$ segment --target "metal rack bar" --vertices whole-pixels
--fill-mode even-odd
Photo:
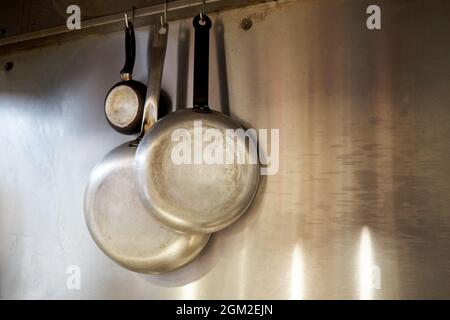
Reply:
[[[0,54],[8,53],[17,50],[28,49],[75,39],[91,34],[114,32],[121,29],[124,17],[122,12],[114,14],[81,21],[81,30],[70,30],[64,25],[4,38],[0,38]],[[168,3],[168,20],[175,20],[189,17],[194,15],[202,7],[202,0],[175,0]],[[206,0],[207,12],[213,12],[252,5],[260,3],[273,2],[278,0]],[[135,13],[135,26],[137,27],[149,24],[153,19],[158,18],[164,11],[164,3],[136,9]]]

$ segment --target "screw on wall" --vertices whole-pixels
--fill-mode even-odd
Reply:
[[[241,28],[245,30],[249,30],[252,27],[253,23],[251,18],[244,18],[241,22]]]
[[[14,66],[13,62],[7,62],[6,64],[5,62],[4,69],[4,70],[8,72],[8,71],[12,70],[13,66]]]

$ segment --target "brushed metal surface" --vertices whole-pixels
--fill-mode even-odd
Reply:
[[[214,236],[195,262],[167,276],[141,276],[115,265],[98,250],[89,235],[83,219],[83,191],[91,168],[106,152],[127,139],[110,129],[104,118],[102,107],[104,96],[116,79],[116,70],[122,65],[122,34],[118,33],[0,57],[0,62],[14,61],[14,67],[10,72],[0,71],[0,138],[4,150],[0,158],[0,298],[288,298],[297,299],[320,298],[450,298],[450,111],[450,81],[449,2],[444,0],[376,1],[382,9],[382,31],[369,31],[366,27],[366,8],[373,2],[357,0],[331,1],[294,1],[280,5],[268,4],[211,15],[215,23],[211,57],[211,105],[256,128],[280,128],[280,168],[278,174],[264,178],[253,206],[239,222]],[[163,84],[174,105],[191,106],[190,66],[185,63],[186,52],[191,51],[193,38],[191,20],[172,24]],[[139,51],[134,78],[145,82],[145,42],[148,35],[146,28],[137,30]],[[67,290],[67,268],[77,264],[81,271],[81,290]],[[240,27],[242,19],[252,17],[253,27],[246,31]],[[373,277],[379,274],[379,286],[374,286]]]

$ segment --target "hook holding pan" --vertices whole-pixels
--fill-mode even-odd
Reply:
[[[133,25],[134,23],[135,13],[135,9],[137,9],[133,6],[131,10],[131,21]],[[128,13],[125,13],[125,24],[128,29],[129,27],[129,22]]]
[[[202,0],[202,7],[200,13],[201,22],[202,21],[204,21],[203,14],[204,16],[205,12],[206,0]]]
[[[128,14],[126,12],[125,14],[125,23],[127,30],[129,27],[128,21],[129,22],[128,18]]]
[[[166,30],[167,22],[168,4],[168,0],[166,0],[164,4],[164,14],[160,16],[161,22],[161,26],[160,33],[164,34]]]

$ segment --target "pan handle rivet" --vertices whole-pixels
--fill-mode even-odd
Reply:
[[[241,22],[241,28],[245,30],[249,30],[252,27],[253,23],[251,18],[244,18]]]
[[[5,62],[4,69],[5,71],[9,71],[12,70],[13,66],[14,66],[13,62],[7,62],[6,64]]]

